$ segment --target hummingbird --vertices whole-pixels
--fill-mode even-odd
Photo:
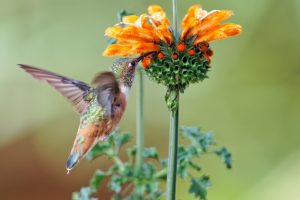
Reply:
[[[70,78],[42,69],[28,65],[23,64],[19,64],[19,66],[36,79],[48,82],[48,84],[54,88],[72,104],[75,110],[80,116],[80,122],[74,143],[66,164],[67,173],[69,173],[73,168],[99,141],[103,141],[112,133],[119,123],[125,110],[130,89],[134,79],[136,69],[138,62],[145,56],[141,56],[137,58],[119,58],[112,66],[112,71],[106,71],[96,74],[91,85],[89,85],[81,81]]]

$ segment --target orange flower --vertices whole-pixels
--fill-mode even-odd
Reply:
[[[195,46],[201,43],[222,39],[239,34],[241,31],[241,26],[236,24],[230,23],[221,24],[221,21],[228,19],[233,14],[232,11],[226,10],[216,10],[209,12],[202,9],[200,5],[191,6],[183,20],[181,26],[181,34],[179,39],[175,38],[170,27],[170,23],[163,9],[157,5],[152,5],[148,7],[148,14],[143,14],[139,16],[133,15],[123,17],[122,21],[114,26],[106,29],[105,35],[112,38],[115,38],[117,42],[107,47],[103,54],[106,56],[129,56],[137,54],[139,55],[151,52],[160,52],[163,43],[163,46],[172,46],[175,41],[180,41],[175,46],[179,47],[178,51],[183,51],[186,47],[189,39],[193,38],[192,43]]]

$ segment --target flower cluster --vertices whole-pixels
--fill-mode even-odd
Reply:
[[[116,39],[116,43],[107,47],[103,54],[106,56],[118,56],[147,55],[142,62],[147,75],[153,80],[159,83],[166,85],[169,89],[174,90],[178,89],[182,91],[191,83],[195,83],[206,78],[210,67],[210,59],[213,53],[209,46],[209,42],[216,40],[222,39],[239,34],[241,31],[241,26],[231,23],[227,23],[221,24],[221,21],[228,19],[233,13],[229,10],[215,10],[208,12],[202,9],[200,5],[195,5],[190,7],[181,24],[181,33],[175,33],[170,26],[170,23],[164,11],[160,6],[153,5],[148,7],[148,14],[143,14],[139,16],[134,15],[124,16],[121,22],[115,26],[107,29],[104,35]]]

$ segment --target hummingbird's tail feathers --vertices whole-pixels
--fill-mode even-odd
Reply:
[[[27,65],[21,64],[19,64],[21,68],[38,80],[46,81],[68,100],[68,101],[72,103],[76,111],[80,114],[85,111],[87,107],[89,102],[93,97],[93,89],[87,84],[83,82],[60,75],[43,69],[41,69]]]
[[[68,173],[90,150],[94,147],[98,140],[97,138],[98,128],[96,125],[89,125],[81,129],[79,126],[79,128],[73,146],[67,161],[66,166]]]

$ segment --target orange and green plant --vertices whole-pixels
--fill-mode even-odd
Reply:
[[[119,13],[119,21],[115,26],[107,28],[105,35],[109,38],[110,44],[102,54],[106,56],[119,56],[124,57],[143,56],[142,65],[138,70],[139,80],[138,84],[137,127],[136,146],[127,149],[128,161],[122,161],[119,157],[119,152],[122,146],[131,139],[131,134],[120,134],[118,130],[105,142],[97,144],[93,150],[87,155],[90,160],[104,155],[113,160],[114,164],[106,172],[98,170],[92,179],[89,186],[81,189],[80,192],[74,193],[73,198],[79,200],[94,199],[100,184],[106,178],[110,179],[108,187],[114,194],[113,199],[161,199],[165,194],[167,200],[176,200],[176,182],[177,176],[183,179],[190,178],[189,192],[199,199],[207,199],[207,189],[211,184],[209,176],[205,174],[197,159],[201,159],[206,154],[218,155],[223,160],[227,168],[232,168],[232,160],[230,152],[224,147],[218,147],[211,132],[205,133],[197,127],[188,127],[182,126],[179,130],[179,95],[184,92],[190,84],[197,83],[206,79],[211,68],[211,58],[214,54],[211,48],[210,42],[239,34],[242,26],[231,23],[220,23],[233,15],[232,11],[226,10],[215,10],[210,12],[204,11],[200,5],[191,6],[181,24],[181,30],[179,30],[177,20],[177,1],[173,0],[173,28],[162,7],[155,5],[149,6],[148,13],[137,16],[123,11]],[[151,80],[166,86],[165,100],[170,111],[170,127],[169,154],[167,159],[162,159],[154,147],[144,148],[144,131],[143,76],[144,72]],[[188,145],[178,145],[179,131],[183,139],[190,141]],[[166,193],[161,186],[163,181],[166,181]],[[198,173],[191,173],[194,169]]]

